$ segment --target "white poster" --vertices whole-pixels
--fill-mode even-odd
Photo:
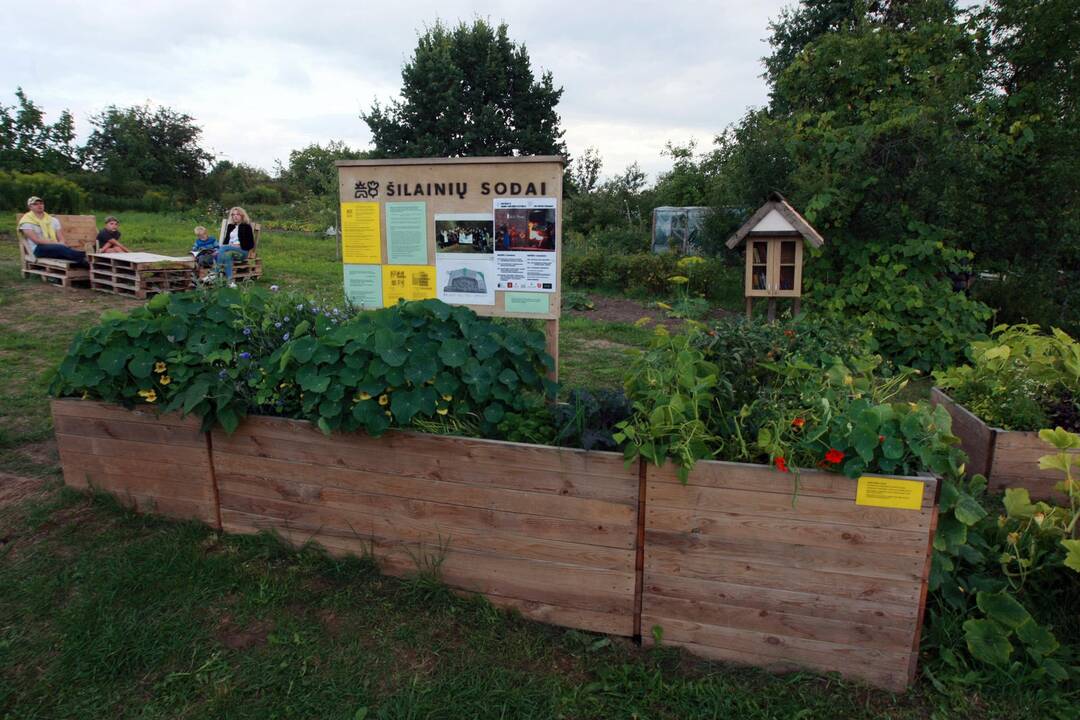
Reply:
[[[496,290],[523,290],[554,293],[557,282],[556,229],[556,198],[498,198],[493,201]]]
[[[450,304],[486,305],[495,305],[495,263],[491,254],[455,253],[441,253],[436,255],[436,279],[438,299]]]

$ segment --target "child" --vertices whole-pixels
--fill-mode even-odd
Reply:
[[[213,236],[209,236],[205,227],[200,225],[194,228],[196,239],[192,248],[191,252],[195,259],[196,265],[198,267],[208,268],[214,265],[216,257],[217,240]]]
[[[119,222],[115,216],[110,216],[105,219],[105,226],[98,234],[96,238],[99,253],[114,253],[121,252],[125,253],[130,252],[125,246],[120,243],[120,232],[118,228]]]

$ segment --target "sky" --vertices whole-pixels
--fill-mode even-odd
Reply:
[[[289,150],[340,139],[356,149],[370,148],[371,134],[359,116],[377,100],[383,104],[399,95],[402,67],[411,57],[419,35],[438,19],[449,24],[483,18],[492,23],[507,22],[511,39],[526,46],[535,72],[550,71],[564,93],[557,109],[571,158],[594,146],[603,160],[603,176],[616,175],[635,160],[652,177],[671,166],[662,152],[667,141],[683,144],[692,139],[705,149],[714,135],[768,98],[760,59],[768,52],[768,25],[791,0],[759,0],[575,2],[430,2],[423,0],[384,3],[217,0],[138,1],[98,0],[94,3],[41,0],[19,22],[25,33],[7,25],[16,17],[7,12],[5,60],[0,65],[0,103],[13,105],[15,88],[21,86],[52,122],[63,108],[73,112],[80,141],[90,132],[89,118],[110,105],[129,106],[148,102],[190,114],[203,129],[203,145],[220,158],[273,170],[275,160],[287,161]]]

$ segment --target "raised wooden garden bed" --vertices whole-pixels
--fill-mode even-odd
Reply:
[[[907,510],[856,505],[857,481],[838,474],[801,470],[796,494],[795,477],[764,466],[722,462],[699,462],[683,487],[670,466],[648,468],[646,483],[642,636],[649,641],[656,626],[662,631],[662,642],[682,646],[701,656],[783,670],[805,667],[837,672],[895,690],[904,689],[914,676],[936,516],[936,478],[903,478],[924,483],[920,510]]]
[[[653,628],[661,628],[663,642],[680,645],[701,656],[785,670],[797,668],[837,672],[895,690],[906,688],[914,674],[936,514],[936,479],[910,477],[923,485],[921,506],[915,511],[856,505],[856,481],[831,473],[802,471],[797,497],[792,475],[761,466],[700,462],[684,487],[669,466],[626,465],[618,454],[393,431],[378,439],[359,434],[325,436],[307,422],[265,417],[245,419],[235,433],[199,434],[197,422],[85,401],[61,400],[52,405],[67,484],[109,491],[134,507],[182,518],[196,518],[230,532],[274,531],[296,545],[313,541],[338,554],[372,553],[387,574],[406,575],[437,567],[439,577],[453,588],[482,594],[498,606],[518,608],[527,617],[563,626],[652,640]]]
[[[1032,498],[1067,503],[1067,498],[1053,487],[1064,479],[1060,472],[1039,469],[1039,458],[1057,451],[1038,438],[1038,432],[1009,431],[989,426],[963,406],[957,403],[937,387],[931,389],[931,403],[945,407],[952,418],[954,435],[960,438],[962,450],[970,457],[965,471],[969,474],[981,474],[987,477],[989,489],[999,492],[1009,488],[1026,488]]]

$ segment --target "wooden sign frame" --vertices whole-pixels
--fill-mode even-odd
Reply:
[[[425,202],[427,246],[426,265],[434,270],[437,264],[435,215],[440,214],[493,214],[495,199],[520,200],[550,198],[555,200],[554,287],[547,292],[527,287],[519,289],[496,288],[493,306],[459,303],[483,316],[545,320],[549,354],[558,362],[558,322],[561,315],[562,223],[564,158],[558,156],[529,156],[521,157],[415,158],[375,160],[340,160],[335,163],[338,168],[340,207],[345,208],[348,203],[378,203],[380,266],[389,265],[387,239],[386,204],[398,202]],[[541,294],[548,296],[547,310],[539,312],[516,312],[506,306],[513,293],[527,293],[534,301]],[[343,245],[341,251],[343,265],[375,263],[349,263]]]

